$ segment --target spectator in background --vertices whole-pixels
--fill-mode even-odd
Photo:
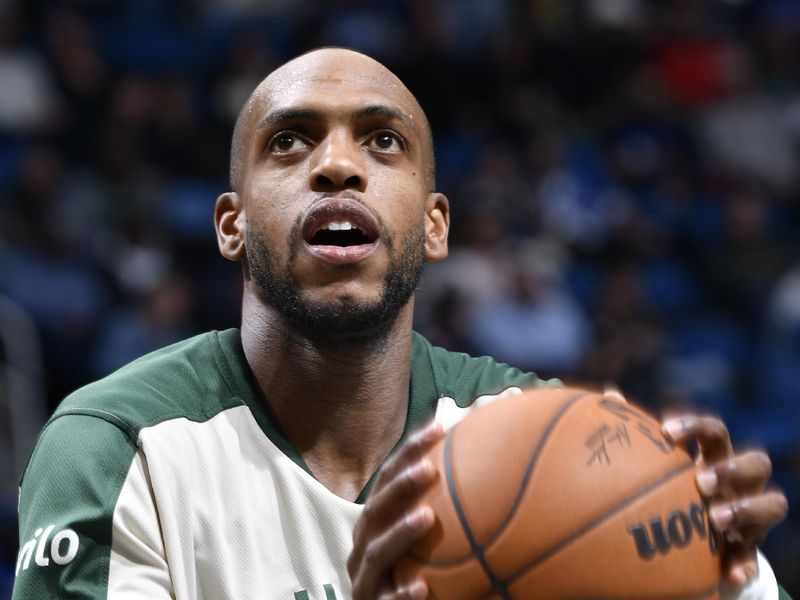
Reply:
[[[151,289],[144,293],[136,304],[119,308],[110,314],[100,323],[92,353],[91,371],[95,377],[102,377],[136,358],[185,338],[191,331],[193,293],[189,284],[176,273],[167,271]]]
[[[800,395],[800,266],[796,265],[778,280],[771,296],[765,324],[764,347],[760,371],[763,377],[759,397],[761,406],[773,408],[775,414],[790,414]],[[800,420],[796,411],[793,420],[788,427],[781,427],[784,432],[783,440],[795,440]]]
[[[40,132],[55,124],[59,107],[55,94],[55,90],[44,59],[36,50],[25,45],[25,27],[22,22],[23,16],[14,4],[0,4],[0,92],[0,131],[28,134]]]
[[[619,380],[625,392],[652,407],[674,402],[696,407],[712,397],[720,411],[735,411],[734,436],[788,440],[774,456],[777,476],[795,507],[800,501],[797,436],[777,436],[761,414],[787,426],[797,421],[792,312],[769,307],[790,303],[791,269],[798,257],[800,128],[800,5],[793,0],[696,1],[592,0],[588,2],[493,0],[468,2],[401,0],[344,0],[333,5],[307,0],[177,2],[0,2],[0,130],[0,292],[17,297],[53,343],[46,344],[51,405],[90,375],[89,361],[113,331],[143,319],[140,298],[168,273],[178,272],[194,292],[187,326],[195,331],[235,324],[238,313],[238,283],[213,252],[205,203],[223,188],[227,133],[245,96],[267,70],[313,43],[374,44],[418,94],[434,125],[441,187],[450,191],[454,220],[451,257],[424,274],[415,327],[450,348],[474,352],[471,319],[486,303],[509,302],[506,246],[543,236],[557,238],[567,257],[559,269],[562,288],[591,320],[592,339],[577,374],[583,381]],[[769,538],[781,545],[780,556],[792,557],[778,575],[795,596],[800,595],[798,534]],[[747,350],[731,361],[728,340]],[[6,557],[16,556],[16,541],[7,535]],[[784,531],[797,532],[793,509]],[[358,32],[358,23],[375,23],[377,29]]]
[[[708,290],[709,297],[713,299],[719,309],[726,310],[745,323],[754,321],[765,309],[769,291],[774,281],[788,268],[796,254],[796,240],[792,239],[783,222],[784,209],[775,203],[770,193],[761,186],[736,179],[723,193],[721,200],[721,222],[717,237],[704,242],[698,265]]]
[[[529,241],[520,250],[510,249],[505,254],[511,257],[511,265],[505,277],[505,292],[494,300],[486,303],[474,315],[468,327],[472,344],[477,353],[491,355],[503,362],[520,365],[524,369],[568,378],[577,374],[591,339],[590,324],[582,308],[572,297],[561,280],[560,248],[544,242]]]

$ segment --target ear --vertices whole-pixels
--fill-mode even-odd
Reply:
[[[428,197],[426,206],[425,227],[425,258],[429,261],[441,260],[448,255],[448,236],[450,220],[449,213],[449,202],[445,195],[433,191]]]
[[[245,250],[245,231],[246,217],[242,200],[236,192],[226,192],[218,197],[215,207],[214,218],[219,250],[223,257],[232,261],[242,260]]]

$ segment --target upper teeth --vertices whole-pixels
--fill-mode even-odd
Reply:
[[[322,229],[333,230],[335,231],[340,230],[346,230],[357,229],[357,227],[348,221],[331,221],[322,227]]]

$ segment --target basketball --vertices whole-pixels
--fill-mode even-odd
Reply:
[[[610,600],[614,599],[683,600],[717,599],[721,572],[720,557],[695,480],[694,462],[686,451],[670,443],[660,432],[660,423],[638,407],[598,393],[566,388],[531,390],[477,409],[449,431],[429,453],[440,475],[422,499],[433,507],[437,519],[429,535],[417,542],[395,567],[395,578],[401,583],[420,573],[429,585],[430,598],[460,600],[485,599]]]

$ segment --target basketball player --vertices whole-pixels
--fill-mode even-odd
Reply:
[[[432,510],[417,503],[418,494],[432,479],[432,466],[419,455],[473,404],[547,382],[490,360],[446,352],[412,332],[413,293],[424,261],[447,256],[448,200],[435,190],[430,125],[414,97],[391,72],[367,56],[344,49],[321,49],[288,62],[261,82],[243,109],[233,134],[231,190],[218,199],[214,217],[221,254],[243,265],[244,291],[241,329],[207,333],[148,355],[68,397],[45,426],[22,479],[20,495],[20,546],[13,597],[18,600],[49,598],[326,600],[426,598],[424,582],[396,590],[389,573],[396,558],[432,525]],[[670,426],[675,437],[699,436],[710,481],[702,482],[715,507],[719,529],[736,533],[729,573],[738,584],[730,598],[778,598],[770,565],[756,563],[755,546],[787,510],[784,496],[765,490],[770,468],[763,454],[733,455],[724,426],[716,420],[688,417]]]

